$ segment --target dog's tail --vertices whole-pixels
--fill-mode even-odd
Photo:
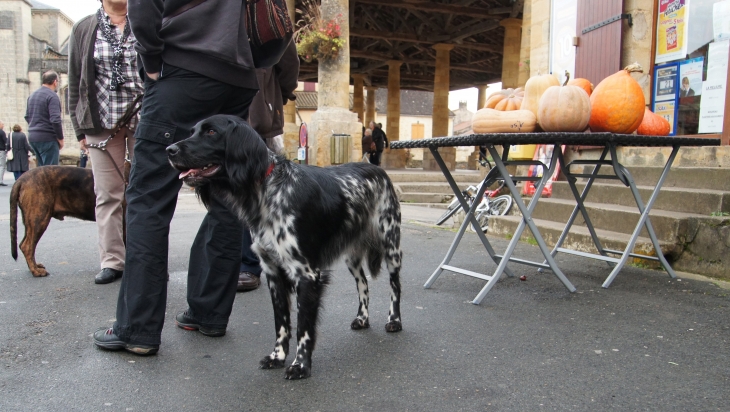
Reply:
[[[12,188],[10,196],[10,225],[11,247],[11,255],[15,261],[18,257],[17,244],[17,226],[18,204],[20,193],[22,183],[16,181]]]

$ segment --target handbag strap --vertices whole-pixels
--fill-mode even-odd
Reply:
[[[13,131],[11,131],[10,134],[8,141],[9,140],[10,151],[12,151],[12,141]]]

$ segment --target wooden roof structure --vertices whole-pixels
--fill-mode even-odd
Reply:
[[[501,79],[504,30],[499,23],[504,18],[521,18],[524,0],[349,0],[351,74],[366,74],[365,85],[387,87],[389,59],[403,61],[401,68],[401,89],[433,90],[436,50],[431,47],[438,43],[454,44],[450,54],[450,89],[458,89],[496,82]],[[312,63],[303,63],[300,70],[300,81],[317,81],[317,65],[316,61]],[[298,9],[301,0],[296,0]]]

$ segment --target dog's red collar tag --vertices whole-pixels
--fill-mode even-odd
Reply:
[[[274,162],[272,162],[269,166],[266,173],[265,178],[269,176],[272,172],[275,166]]]

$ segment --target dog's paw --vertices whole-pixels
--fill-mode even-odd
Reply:
[[[351,325],[351,329],[356,330],[366,329],[369,328],[369,321],[358,318],[356,318],[352,321]]]
[[[38,269],[31,272],[34,277],[44,277],[48,276],[49,273],[40,265],[38,265]]]
[[[400,321],[398,320],[394,320],[389,322],[385,325],[385,328],[386,332],[390,333],[397,332],[402,330],[402,326]]]
[[[283,368],[285,365],[284,361],[267,356],[260,361],[260,368],[263,369],[274,369]]]
[[[43,264],[39,263],[37,263],[36,266],[41,269],[45,269],[45,266]]]
[[[295,380],[307,378],[311,375],[311,368],[307,368],[300,364],[291,364],[287,369],[285,378],[288,380]]]

